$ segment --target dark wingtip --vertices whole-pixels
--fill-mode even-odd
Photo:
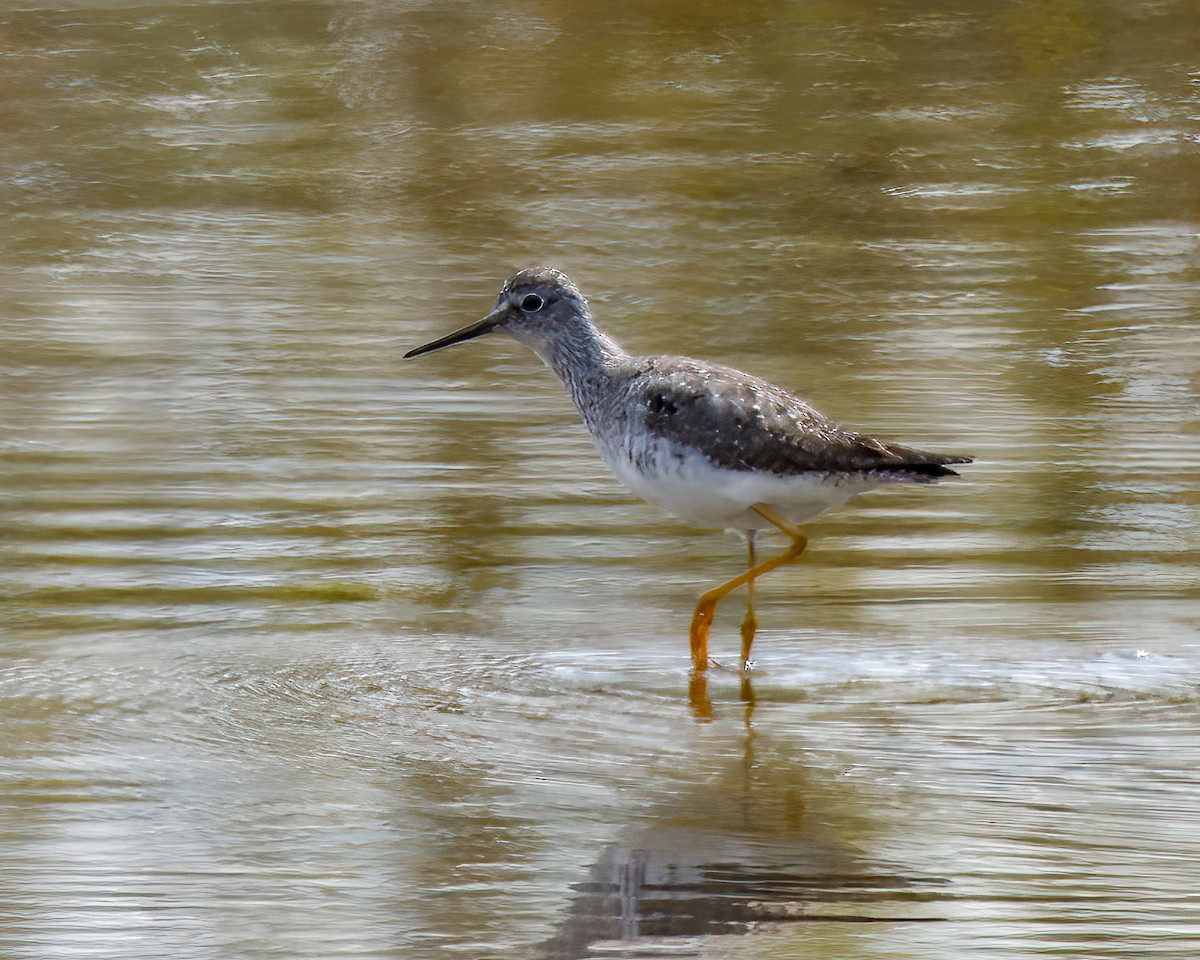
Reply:
[[[920,460],[910,459],[891,466],[884,465],[881,469],[907,474],[913,474],[923,478],[936,478],[950,476],[959,476],[958,471],[951,469],[947,464],[968,464],[973,462],[973,458],[960,456],[935,454],[926,454],[928,459]]]
[[[942,464],[932,463],[925,463],[923,464],[906,464],[897,468],[900,472],[913,473],[921,476],[932,477],[959,476],[958,472]]]
[[[936,462],[922,465],[918,469],[931,476],[959,476],[958,471],[951,469],[948,464],[960,465],[973,463],[973,458],[962,456],[941,456]]]

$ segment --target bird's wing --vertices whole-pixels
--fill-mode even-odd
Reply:
[[[640,404],[646,430],[653,435],[701,450],[714,466],[742,470],[760,470],[783,474],[798,474],[813,471],[840,473],[906,473],[914,479],[952,474],[943,464],[969,462],[966,458],[924,452],[894,444],[839,427],[804,400],[772,384],[728,367],[675,357],[652,358],[630,383]]]

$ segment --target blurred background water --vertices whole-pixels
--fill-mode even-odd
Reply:
[[[723,958],[1195,957],[1200,951],[1200,533],[1200,247],[1200,16],[1189,0],[632,3],[279,0],[218,3],[26,0],[0,9],[0,698],[0,954],[16,958],[574,958],[666,955]],[[516,344],[488,340],[402,365],[403,350],[486,313],[504,276],[535,261],[563,266],[591,296],[600,324],[631,350],[690,354],[737,365],[804,393],[837,420],[881,435],[978,457],[963,482],[868,496],[815,524],[805,560],[763,582],[753,684],[720,670],[711,679],[713,720],[699,723],[687,704],[687,623],[697,593],[742,569],[737,540],[688,527],[627,496],[603,469],[556,380]],[[719,610],[712,652],[735,655],[740,600]]]

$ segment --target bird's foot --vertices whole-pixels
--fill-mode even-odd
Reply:
[[[702,598],[695,611],[690,627],[690,645],[694,671],[701,672],[707,669],[709,662],[707,654],[707,643],[709,630],[712,624],[715,607],[715,601],[709,602]]]

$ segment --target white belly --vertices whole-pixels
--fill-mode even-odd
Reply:
[[[756,504],[767,504],[795,523],[803,523],[875,486],[868,481],[847,477],[836,479],[816,474],[781,476],[761,471],[745,472],[716,468],[700,455],[670,445],[660,440],[643,462],[648,469],[639,469],[625,456],[600,449],[615,474],[634,494],[698,526],[745,530],[769,528],[770,523],[749,509]]]

